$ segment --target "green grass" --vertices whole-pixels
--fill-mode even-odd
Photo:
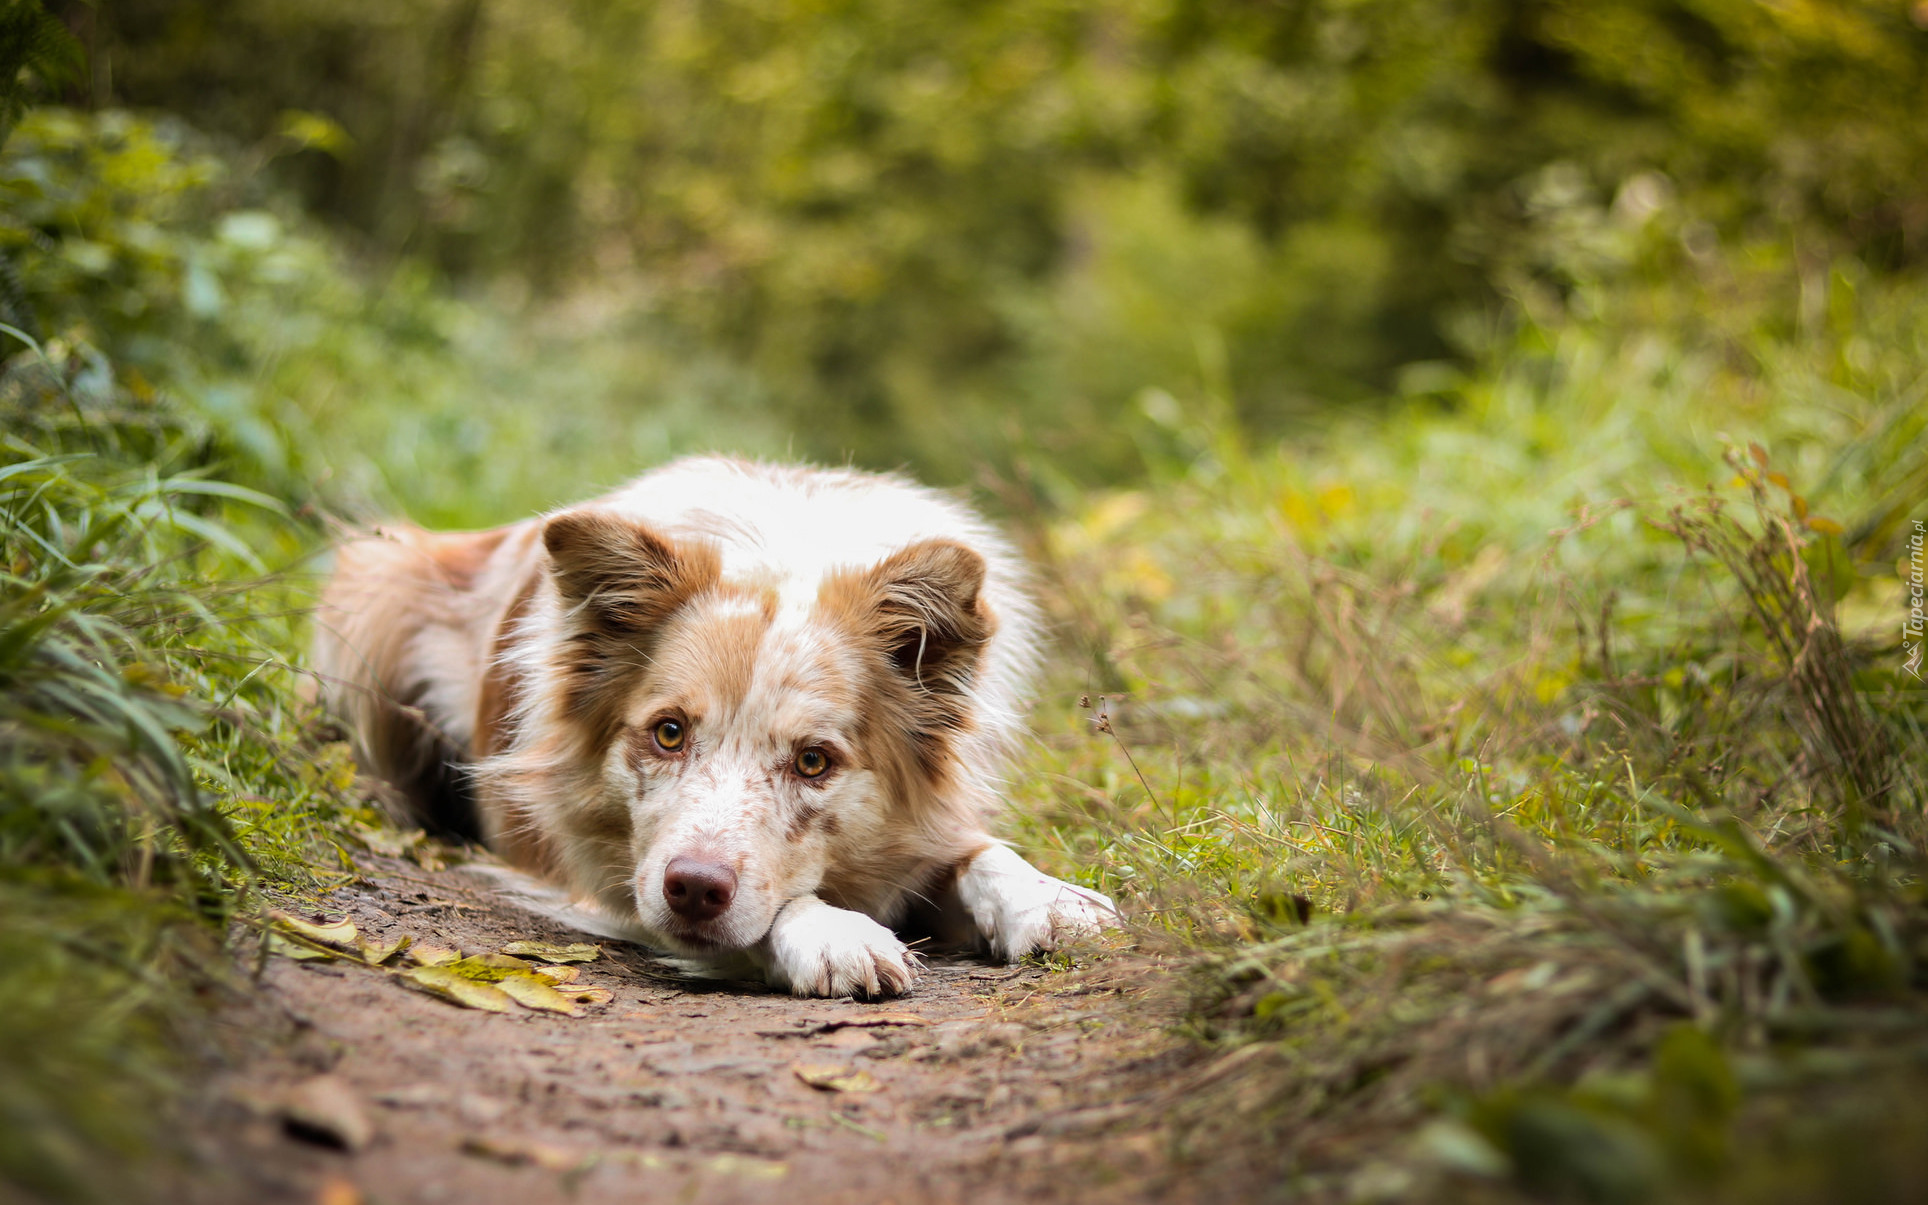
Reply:
[[[0,1003],[7,1015],[0,1064],[0,1177],[52,1199],[122,1198],[138,1179],[138,1156],[206,1047],[194,989],[232,978],[220,940],[224,923],[255,908],[258,887],[314,888],[325,875],[340,824],[373,815],[356,800],[345,746],[323,744],[288,657],[301,625],[299,580],[267,571],[315,541],[278,500],[222,479],[225,448],[199,437],[169,404],[121,389],[82,352],[29,345],[0,376],[0,696],[0,906],[8,919],[0,947]]]
[[[1168,1099],[1184,1154],[1317,1199],[1365,1194],[1644,1200],[1668,1194],[1779,1200],[1774,1185],[1825,1184],[1840,1150],[1871,1148],[1856,1174],[1877,1191],[1898,1192],[1922,1170],[1865,1137],[1853,1076],[1899,1077],[1875,1092],[1906,1092],[1928,1069],[1928,898],[1923,895],[1928,695],[1901,667],[1901,533],[1928,512],[1928,465],[1915,363],[1928,295],[1900,283],[1839,319],[1845,339],[1893,338],[1848,359],[1828,334],[1656,328],[1642,317],[1525,327],[1479,377],[1376,419],[1337,424],[1300,445],[1256,452],[1211,426],[1186,434],[1199,455],[1151,488],[1109,496],[1029,528],[1068,647],[1040,713],[1038,748],[1018,780],[1027,846],[1050,851],[1050,866],[1131,900],[1144,945],[1192,965],[1190,1030],[1216,1054]],[[1916,1110],[1883,1126],[1918,1147],[1924,1132]]]

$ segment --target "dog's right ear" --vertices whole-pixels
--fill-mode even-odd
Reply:
[[[714,584],[720,575],[720,559],[715,547],[704,543],[682,543],[669,540],[642,524],[603,511],[577,510],[556,515],[546,522],[542,535],[558,590],[565,603],[581,608],[596,630],[627,639],[654,629],[698,593]]]

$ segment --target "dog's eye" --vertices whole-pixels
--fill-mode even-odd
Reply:
[[[793,764],[796,772],[802,777],[812,779],[822,776],[830,767],[830,759],[825,750],[820,747],[812,746],[801,751],[797,754]]]
[[[674,718],[664,718],[655,725],[652,735],[658,748],[666,752],[678,752],[685,746],[687,739],[687,730],[683,722]]]

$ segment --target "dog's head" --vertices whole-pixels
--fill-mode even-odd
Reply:
[[[601,807],[626,810],[633,898],[641,922],[689,951],[743,948],[763,938],[784,902],[811,892],[854,908],[916,885],[892,881],[930,840],[917,806],[956,772],[956,739],[973,728],[973,687],[996,623],[983,597],[987,565],[981,554],[953,540],[915,542],[874,564],[836,567],[809,581],[727,581],[714,545],[670,539],[628,518],[582,510],[551,518],[543,532],[553,577],[572,630],[560,665],[565,713],[598,766]]]

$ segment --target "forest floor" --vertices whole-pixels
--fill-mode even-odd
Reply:
[[[212,1205],[246,1201],[358,1205],[424,1202],[672,1201],[901,1202],[1181,1199],[1150,1104],[1192,1058],[1167,1023],[1153,976],[1127,986],[1113,967],[1092,974],[933,956],[910,996],[894,1001],[797,1000],[757,985],[691,979],[639,948],[605,940],[576,983],[606,989],[614,999],[579,1016],[473,1011],[411,989],[391,970],[354,962],[269,957],[258,966],[258,990],[242,991],[220,1017],[229,1056],[194,1112],[177,1198]],[[363,856],[358,877],[326,898],[321,916],[352,920],[364,936],[490,953],[515,940],[588,940],[510,904],[463,866],[431,871],[398,859]]]

